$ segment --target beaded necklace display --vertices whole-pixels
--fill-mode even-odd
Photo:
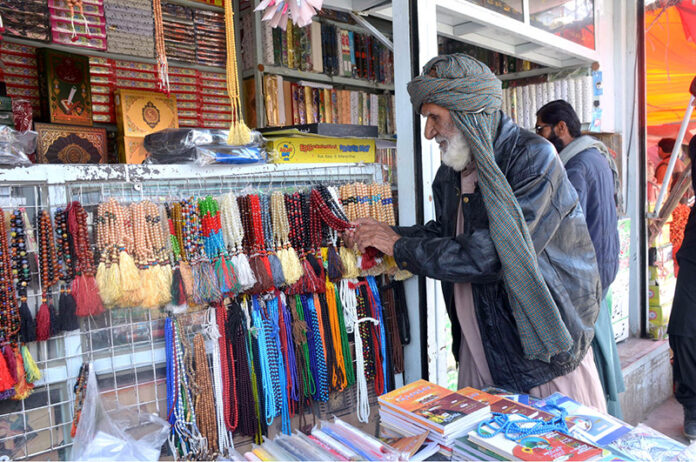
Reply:
[[[309,355],[309,348],[307,336],[308,326],[304,319],[304,311],[300,295],[295,295],[288,298],[288,306],[292,319],[292,338],[294,343],[297,368],[298,402],[298,412],[303,419],[303,410],[308,399],[316,393],[316,385],[311,370]]]
[[[130,214],[133,227],[135,263],[139,269],[143,287],[142,294],[141,306],[153,309],[162,306],[171,301],[171,269],[165,256],[166,250],[160,219],[159,209],[155,204],[149,201],[142,201],[130,205]]]
[[[194,405],[198,416],[197,424],[202,436],[206,439],[208,451],[203,455],[207,458],[212,458],[219,452],[215,405],[213,395],[213,388],[203,335],[199,333],[193,337],[193,345],[194,353],[196,382],[198,393],[196,393]]]
[[[74,249],[72,238],[69,233],[67,221],[67,214],[65,210],[58,208],[54,215],[54,220],[56,236],[56,249],[59,264],[62,270],[59,278],[65,283],[60,290],[61,294],[59,300],[59,312],[58,317],[61,328],[66,331],[71,331],[80,327],[76,315],[76,303],[70,289],[70,285],[75,276],[74,263],[72,256]],[[26,312],[30,315],[27,307]]]
[[[247,195],[249,196],[240,197],[238,202],[244,231],[244,244],[246,252],[249,257],[250,266],[256,279],[256,284],[252,287],[251,292],[257,294],[267,292],[273,287],[273,283],[270,264],[265,256],[265,246],[263,240],[263,231],[260,219],[260,204],[257,195]]]
[[[228,432],[235,432],[239,421],[238,402],[236,388],[237,383],[236,372],[236,363],[231,343],[227,339],[228,332],[227,327],[227,310],[223,305],[216,307],[216,317],[218,329],[220,335],[218,340],[221,357],[222,381],[222,385],[224,409],[224,421]]]
[[[5,226],[5,218],[4,211],[0,210],[0,225],[2,226],[0,234],[0,338],[3,343],[15,343],[20,326],[20,320],[17,301],[13,284],[13,269],[11,264],[10,253]],[[3,386],[0,381],[0,388]]]
[[[41,210],[37,218],[37,223],[39,247],[39,265],[42,296],[42,302],[36,317],[36,337],[38,341],[43,341],[60,331],[60,327],[57,322],[57,317],[51,300],[49,300],[50,290],[59,280],[59,275],[60,271],[55,250],[55,244],[53,239],[54,233],[50,214],[45,210]]]
[[[342,340],[339,319],[339,314],[337,306],[335,285],[328,281],[326,289],[326,301],[328,324],[329,330],[327,331],[325,326],[325,332],[330,332],[335,358],[335,367],[332,371],[331,376],[331,385],[333,390],[342,391],[348,384],[348,379],[344,354],[344,345]],[[325,317],[325,323],[327,322]]]
[[[254,395],[252,388],[251,375],[247,344],[247,329],[244,314],[240,305],[236,300],[232,300],[228,308],[226,330],[228,334],[227,339],[231,346],[231,351],[234,351],[237,359],[235,368],[236,378],[236,397],[239,411],[238,431],[247,436],[255,436],[259,427],[256,413]]]
[[[221,224],[223,235],[228,251],[232,256],[232,262],[237,273],[241,291],[245,291],[254,286],[256,280],[249,264],[248,258],[243,249],[244,230],[241,219],[237,197],[231,192],[221,197],[220,203]]]
[[[222,297],[217,281],[214,269],[210,262],[206,257],[204,249],[201,227],[198,210],[192,199],[181,201],[183,226],[182,232],[183,234],[182,238],[186,252],[187,259],[191,265],[193,277],[193,302],[197,305],[202,305],[220,300]]]
[[[206,254],[213,262],[220,290],[224,295],[235,295],[240,291],[240,287],[234,266],[230,258],[227,254],[227,250],[223,238],[221,219],[218,202],[210,196],[198,201],[201,218],[201,223],[204,246]]]
[[[289,224],[289,240],[298,255],[302,271],[302,275],[298,281],[294,285],[289,288],[288,292],[292,294],[297,294],[313,292],[320,283],[317,279],[317,274],[310,263],[307,260],[307,253],[305,247],[305,231],[302,210],[301,194],[298,192],[285,195],[285,202]]]
[[[289,377],[283,365],[289,360],[283,356],[283,352],[280,335],[281,325],[281,302],[278,291],[275,296],[266,302],[266,313],[267,319],[265,319],[266,326],[267,346],[271,352],[271,368],[276,407],[276,412],[280,411],[282,432],[288,435],[291,435],[290,418],[290,412],[288,386]]]
[[[266,255],[268,259],[273,279],[273,284],[276,288],[280,288],[286,285],[286,280],[281,263],[278,256],[275,251],[274,238],[274,230],[271,216],[270,197],[267,195],[259,195],[260,205],[261,219],[263,231],[263,237]]]
[[[68,229],[73,239],[75,270],[76,276],[72,283],[72,292],[75,299],[77,316],[88,316],[101,314],[104,309],[98,293],[95,277],[94,261],[90,244],[87,220],[87,213],[79,202],[75,201],[67,207],[68,223]]]
[[[325,290],[325,273],[320,251],[322,235],[321,221],[311,206],[311,192],[302,192],[300,195],[300,208],[303,226],[303,244],[305,259],[312,270],[313,268],[311,290],[307,290],[306,293],[323,293]]]
[[[286,379],[286,386],[289,405],[289,414],[291,418],[295,415],[295,403],[299,402],[298,387],[298,371],[292,333],[292,319],[289,311],[285,294],[281,292],[279,295],[279,335],[281,354],[284,359],[283,363],[285,367]]]
[[[114,306],[121,301],[121,276],[118,264],[117,223],[116,206],[114,198],[108,201],[100,203],[94,220],[97,239],[97,249],[100,255],[100,259],[96,274],[96,279],[100,296],[105,307],[110,308]]]
[[[307,341],[309,349],[310,368],[316,385],[316,391],[313,397],[316,401],[326,402],[328,399],[328,375],[322,338],[320,330],[318,317],[313,295],[301,295],[303,313],[308,325],[307,332]]]
[[[333,294],[333,287],[327,286],[327,293],[314,295],[314,302],[316,309],[321,334],[323,341],[328,377],[328,384],[331,391],[339,391],[346,387],[346,379],[342,354],[342,347],[340,343],[340,338],[336,339],[333,334],[331,310],[335,314],[335,304],[330,310],[327,298],[327,295],[330,289]]]
[[[74,415],[71,428],[71,437],[75,437],[81,416],[82,406],[83,406],[86,393],[87,382],[89,374],[89,363],[83,363],[80,368],[75,385],[74,385],[73,389],[75,397],[74,404]]]
[[[161,208],[151,201],[146,201],[145,205],[146,213],[146,233],[148,237],[148,242],[152,246],[153,250],[154,259],[151,264],[156,266],[157,284],[157,306],[163,306],[171,302],[172,270],[169,258],[169,253],[165,231],[162,220]]]
[[[284,197],[281,192],[277,191],[272,193],[270,200],[271,212],[271,218],[273,230],[273,239],[275,244],[276,254],[278,255],[287,284],[291,286],[296,283],[303,276],[303,270],[294,247],[290,243],[289,237],[290,227]]]
[[[276,399],[279,382],[277,356],[277,350],[271,347],[271,340],[272,330],[264,305],[264,311],[262,309],[257,296],[253,296],[251,317],[253,326],[257,333],[257,339],[256,343],[259,353],[257,356],[259,360],[261,377],[265,408],[264,413],[265,420],[267,425],[271,425],[273,420],[280,412],[279,400]]]
[[[179,249],[179,254],[174,256],[178,259],[178,277],[173,277],[179,284],[172,287],[172,291],[177,292],[172,294],[174,299],[180,304],[188,303],[190,305],[195,305],[194,298],[194,290],[193,271],[189,260],[188,249],[189,242],[186,242],[184,238],[184,231],[186,227],[186,221],[183,216],[183,207],[181,202],[175,202],[170,206],[171,221],[172,225],[170,229],[172,243],[172,248]]]
[[[22,342],[26,343],[31,342],[36,340],[36,327],[35,322],[27,303],[27,291],[31,278],[29,262],[30,262],[26,226],[28,224],[24,219],[24,214],[19,210],[15,210],[10,216],[10,244],[11,272],[7,272],[10,284],[14,283],[19,303],[18,311],[20,322],[19,335]],[[3,220],[3,233],[5,223]],[[14,292],[13,288],[9,289]]]

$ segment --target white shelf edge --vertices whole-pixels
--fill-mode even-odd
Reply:
[[[333,84],[337,85],[357,87],[378,90],[394,91],[394,85],[379,83],[347,77],[337,76],[331,76],[321,73],[310,72],[291,69],[273,65],[267,65],[263,65],[264,71],[247,70],[243,72],[243,78],[247,78],[251,76],[256,72],[277,75],[294,78],[302,80],[307,80]]]

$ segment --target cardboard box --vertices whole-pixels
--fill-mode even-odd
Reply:
[[[36,123],[35,128],[38,134],[37,163],[64,164],[91,164],[106,163],[107,155],[107,139],[106,130],[102,128],[81,127],[73,126]]]
[[[144,137],[118,137],[118,159],[120,163],[131,164],[141,164],[150,154],[144,146]]]
[[[355,163],[360,162],[371,163],[375,162],[375,155],[376,151],[374,139],[346,138],[339,138],[316,136],[300,136],[294,135],[273,137],[268,134],[267,150],[275,163]]]
[[[38,75],[44,77],[40,79],[41,113],[50,123],[58,123],[88,126],[92,126],[92,108],[89,63],[89,57],[43,48],[37,51]]]
[[[649,308],[649,335],[654,340],[663,340],[666,336],[670,310],[665,306],[651,306]]]
[[[179,128],[176,98],[172,95],[168,96],[160,93],[146,91],[118,89],[114,94],[114,100],[116,111],[116,119],[120,137],[143,137],[149,134],[169,128]]]

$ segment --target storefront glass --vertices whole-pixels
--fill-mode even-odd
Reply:
[[[595,49],[594,4],[594,0],[529,0],[531,25],[545,30],[589,48]]]

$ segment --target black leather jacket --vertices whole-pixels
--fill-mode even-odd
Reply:
[[[488,219],[481,192],[477,185],[474,194],[464,195],[460,194],[460,174],[443,164],[438,171],[432,187],[437,219],[424,225],[394,228],[402,237],[395,243],[394,256],[399,266],[415,274],[441,280],[444,297],[452,324],[453,352],[458,361],[461,333],[453,298],[454,282],[472,283],[477,318],[487,360],[495,385],[511,390],[523,392],[574,370],[583,358],[592,340],[601,296],[601,287],[594,250],[576,194],[552,145],[544,139],[519,127],[503,114],[494,144],[496,162],[508,180],[523,212],[537,253],[539,267],[574,342],[573,351],[554,356],[550,363],[525,359],[519,336],[501,275],[501,264],[489,233]],[[464,218],[464,233],[455,236],[458,208],[461,199]]]

